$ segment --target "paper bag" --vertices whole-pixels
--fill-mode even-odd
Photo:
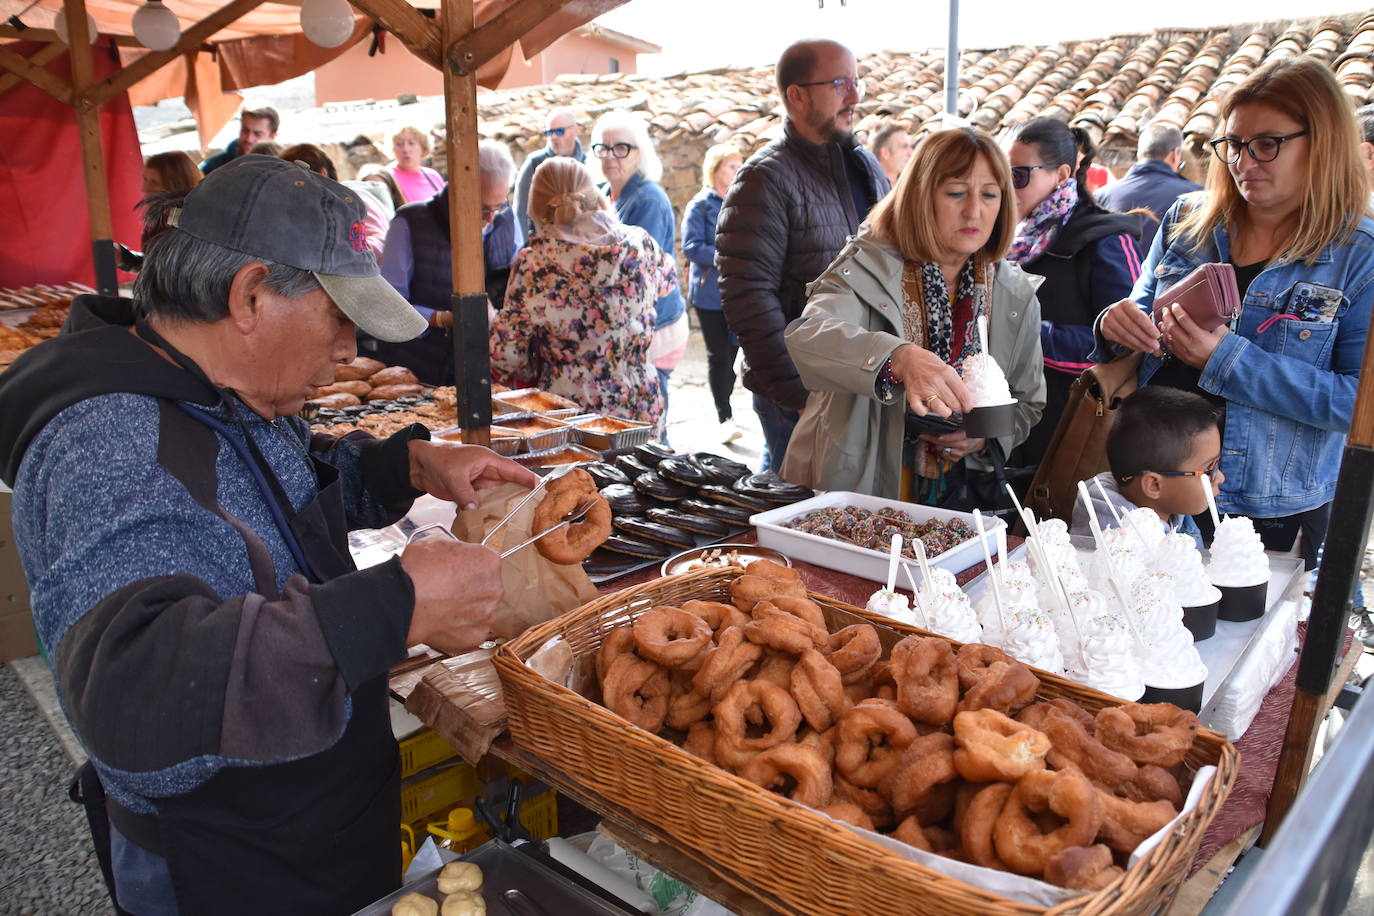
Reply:
[[[491,621],[492,630],[498,637],[511,638],[530,627],[574,609],[598,597],[597,590],[579,564],[558,565],[544,557],[534,543],[502,560],[502,578],[505,594]],[[517,484],[508,483],[482,492],[482,501],[478,509],[459,511],[451,530],[459,540],[476,543],[521,500],[529,494],[529,490]],[[545,494],[541,493],[530,501],[494,535],[487,545],[499,553],[530,538],[533,514]]]

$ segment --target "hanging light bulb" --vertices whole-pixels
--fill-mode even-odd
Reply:
[[[159,0],[150,0],[134,12],[132,19],[133,34],[141,44],[150,50],[159,51],[168,50],[175,46],[181,35],[180,24],[175,14]]]
[[[302,30],[306,37],[316,45],[329,48],[337,47],[345,42],[354,31],[354,12],[345,0],[304,0],[301,6],[300,19]]]
[[[67,28],[65,7],[55,14],[53,22],[53,28],[59,40],[65,44],[70,44]],[[86,15],[89,43],[94,44],[98,36],[97,26],[95,20],[88,12]]]

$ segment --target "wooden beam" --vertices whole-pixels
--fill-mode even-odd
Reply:
[[[356,0],[352,5],[378,22],[382,27],[395,36],[413,53],[437,69],[442,69],[442,42],[440,25],[404,0]]]
[[[459,74],[475,74],[482,65],[517,41],[530,30],[567,4],[571,0],[519,0],[448,50],[447,57],[449,65]]]
[[[54,46],[45,46],[32,58],[27,58],[4,45],[0,45],[0,67],[11,72],[0,80],[0,94],[8,90],[21,80],[31,84],[68,106],[73,104],[75,96],[73,88],[70,84],[48,71],[42,65],[66,50],[66,44],[59,44],[55,53],[48,54]],[[46,53],[46,58],[39,60]]]
[[[21,31],[8,24],[0,24],[0,39],[7,39],[53,43],[58,41],[65,49],[65,43],[61,43],[55,31],[51,29],[27,27]],[[139,41],[131,35],[107,35],[106,38],[113,41],[119,47],[143,48]]]
[[[184,31],[174,47],[165,51],[152,51],[120,70],[109,78],[93,86],[84,97],[96,106],[103,104],[187,52],[197,50],[204,41],[261,4],[265,0],[235,0]]]
[[[76,95],[75,109],[85,177],[95,279],[98,292],[105,295],[117,295],[112,220],[99,119],[99,106],[90,102],[88,93],[95,81],[93,51],[89,38],[85,0],[65,0],[64,11],[70,41],[69,45],[73,87]]]
[[[59,42],[53,42],[43,46],[34,54],[28,58],[29,63],[41,68],[66,52],[66,44]],[[14,73],[8,73],[0,77],[0,94],[4,93],[20,83],[25,82],[24,78]],[[69,100],[65,103],[70,104]]]

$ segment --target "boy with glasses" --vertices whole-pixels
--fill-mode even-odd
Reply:
[[[1207,478],[1215,495],[1225,478],[1220,469],[1222,412],[1213,402],[1197,393],[1164,386],[1150,386],[1137,390],[1122,402],[1106,442],[1110,470],[1100,474],[1087,486],[1099,524],[1104,530],[1117,525],[1112,509],[1122,515],[1140,506],[1153,510],[1167,529],[1192,535],[1202,547],[1198,527],[1192,516],[1207,512],[1207,502],[1199,478]],[[1087,512],[1081,501],[1075,503],[1070,533],[1087,537],[1092,533]]]

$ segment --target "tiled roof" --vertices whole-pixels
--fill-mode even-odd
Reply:
[[[1086,127],[1106,151],[1119,150],[1118,158],[1133,159],[1138,132],[1151,118],[1171,121],[1183,130],[1193,158],[1216,129],[1220,99],[1229,88],[1267,60],[1307,53],[1327,61],[1356,105],[1374,101],[1374,14],[1274,22],[1190,31],[1165,31],[1038,47],[1027,46],[963,52],[960,65],[959,115],[996,134],[1041,114]],[[708,144],[733,140],[748,152],[779,134],[782,112],[773,84],[773,66],[748,69],[724,69],[659,78],[620,74],[565,77],[549,85],[480,94],[478,103],[483,135],[507,141],[518,158],[543,146],[542,127],[548,108],[565,104],[586,115],[588,123],[607,108],[626,107],[646,113],[660,151],[689,146],[695,164]],[[935,125],[943,112],[943,51],[916,53],[883,52],[862,57],[858,68],[872,88],[858,107],[856,129],[861,133],[879,118],[893,118],[917,132]],[[667,170],[680,167],[664,156]]]

